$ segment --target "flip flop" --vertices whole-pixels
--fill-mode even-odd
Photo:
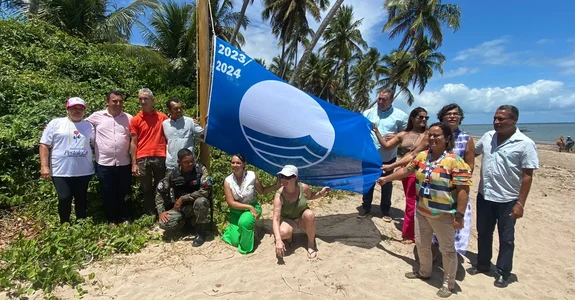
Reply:
[[[315,249],[313,248],[309,248],[308,247],[307,252],[308,259],[311,259],[312,260],[317,258],[317,252],[319,252]]]

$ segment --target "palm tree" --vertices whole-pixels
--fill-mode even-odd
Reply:
[[[131,36],[132,28],[135,23],[139,23],[138,18],[144,14],[147,8],[155,8],[159,5],[159,0],[137,0],[126,7],[118,8],[109,0],[33,0],[29,1],[19,1],[29,17],[36,17],[56,26],[71,35],[78,36],[91,41],[100,42],[128,42]],[[112,13],[108,13],[111,9]]]
[[[167,60],[172,61],[182,58],[193,58],[195,39],[195,6],[191,4],[179,4],[173,0],[170,0],[163,3],[156,9],[153,12],[149,23],[152,29],[145,27],[141,28],[144,42],[148,45],[162,54]]]
[[[384,65],[380,68],[380,72],[386,77],[377,82],[385,87],[400,88],[399,93],[405,95],[410,106],[413,102],[414,96],[409,89],[410,85],[413,90],[417,88],[419,93],[423,92],[427,84],[428,80],[432,77],[435,70],[443,74],[442,66],[445,61],[445,56],[437,51],[438,45],[425,37],[420,43],[415,44],[413,51],[405,51],[397,50],[382,59]]]
[[[434,42],[429,40],[428,38],[424,38],[420,43],[416,43],[413,50],[412,59],[406,61],[407,67],[411,75],[410,81],[414,90],[418,86],[419,93],[423,92],[429,79],[433,76],[434,70],[437,70],[443,76],[443,71],[442,66],[446,59],[444,55],[436,50],[438,49],[438,45]]]
[[[245,45],[245,38],[241,33],[237,33],[233,41],[232,38],[235,27],[239,22],[244,29],[248,26],[250,22],[246,16],[242,16],[239,12],[233,12],[233,0],[222,0],[221,4],[219,0],[209,0],[212,8],[212,18],[215,27],[214,30],[217,36],[231,44],[237,45],[239,47]]]
[[[268,68],[266,67],[266,63],[265,59],[261,58],[255,58],[254,60],[259,63],[259,64],[265,68]]]
[[[326,56],[337,59],[332,76],[338,75],[342,80],[343,86],[348,86],[349,74],[349,66],[352,61],[361,55],[363,49],[369,47],[363,38],[359,27],[362,23],[362,19],[354,21],[353,10],[351,6],[342,6],[325,31],[324,36],[325,43],[320,49]]]
[[[334,78],[330,77],[335,60],[320,56],[318,53],[312,53],[309,58],[306,64],[302,70],[301,75],[298,80],[299,85],[304,91],[323,99],[330,99],[330,91],[334,92],[335,82]],[[326,85],[330,87],[322,92],[323,87]]]
[[[269,65],[268,70],[275,74],[279,77],[285,80],[285,77],[289,76],[291,73],[293,67],[293,63],[290,61],[285,61],[279,56],[277,56],[272,59],[272,63]],[[282,72],[283,74],[285,76],[282,76]]]
[[[240,12],[240,16],[235,28],[231,36],[230,40],[235,41],[235,39],[238,33],[244,19],[245,15],[248,5],[253,4],[254,0],[243,0],[242,7]],[[235,42],[232,42],[232,46],[234,46]],[[244,27],[245,29],[245,24]]]
[[[403,34],[398,50],[409,50],[414,43],[422,40],[426,32],[430,34],[430,39],[440,47],[443,40],[443,35],[441,27],[443,23],[455,31],[459,30],[461,12],[458,5],[450,4],[441,4],[441,0],[386,0],[384,7],[388,13],[388,20],[384,26],[383,31],[390,31],[390,39]]]
[[[329,0],[262,0],[264,7],[262,14],[262,19],[269,20],[272,28],[272,33],[279,38],[282,46],[281,59],[285,61],[286,47],[289,42],[297,36],[295,33],[307,32],[310,28],[307,19],[308,12],[318,23],[321,19],[320,12],[329,6]],[[283,78],[285,74],[281,74]]]
[[[376,83],[383,71],[381,64],[381,55],[377,49],[372,47],[364,54],[362,56],[357,64],[351,67],[350,76],[349,89],[351,92],[351,97],[353,100],[349,109],[356,111],[362,111],[368,108],[370,103],[370,94],[375,87]]]
[[[376,85],[380,86],[379,91],[386,87],[396,91],[394,98],[399,95],[403,95],[407,100],[408,105],[412,105],[414,101],[414,97],[409,88],[410,82],[411,74],[405,63],[407,61],[412,57],[412,52],[396,50],[387,55],[384,55],[381,60],[381,64],[378,68],[378,76],[383,77],[376,81]],[[400,91],[397,91],[398,87]]]
[[[303,54],[299,62],[296,66],[289,81],[290,85],[294,83],[300,71],[307,62],[307,60],[312,53],[317,43],[322,36],[325,30],[335,15],[342,4],[344,0],[337,0],[321,23],[317,31],[313,36],[313,38],[310,43],[305,49],[306,49]]]

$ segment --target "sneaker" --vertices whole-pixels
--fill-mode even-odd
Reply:
[[[388,222],[388,223],[392,221],[392,220],[391,216],[387,215],[384,214],[382,218],[383,221]]]
[[[371,214],[369,210],[363,210],[359,212],[357,216],[358,219],[364,219],[369,216],[371,216]]]
[[[452,290],[444,286],[440,288],[436,294],[438,296],[441,298],[447,298],[451,296],[452,294]]]

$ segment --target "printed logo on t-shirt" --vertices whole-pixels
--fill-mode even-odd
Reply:
[[[86,157],[88,153],[85,149],[86,138],[76,129],[70,129],[68,136],[68,141],[69,149],[65,150],[64,155],[70,157]]]

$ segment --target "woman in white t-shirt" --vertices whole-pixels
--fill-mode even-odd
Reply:
[[[257,201],[255,193],[266,194],[279,188],[279,181],[274,185],[267,187],[261,185],[257,176],[253,171],[246,170],[246,158],[241,154],[237,154],[232,157],[231,165],[233,173],[224,179],[224,185],[225,199],[229,207],[230,211],[228,218],[230,223],[223,234],[222,239],[229,244],[238,248],[238,252],[245,254],[252,252],[254,248],[254,229],[256,220],[262,213],[261,207]]]
[[[68,98],[66,104],[67,117],[54,119],[50,121],[44,130],[40,142],[40,147],[41,178],[52,179],[58,196],[58,211],[61,223],[70,221],[72,199],[75,201],[75,212],[78,219],[86,217],[87,205],[87,190],[89,182],[94,172],[91,144],[94,139],[94,129],[92,125],[83,119],[86,107],[85,101],[78,97]]]

